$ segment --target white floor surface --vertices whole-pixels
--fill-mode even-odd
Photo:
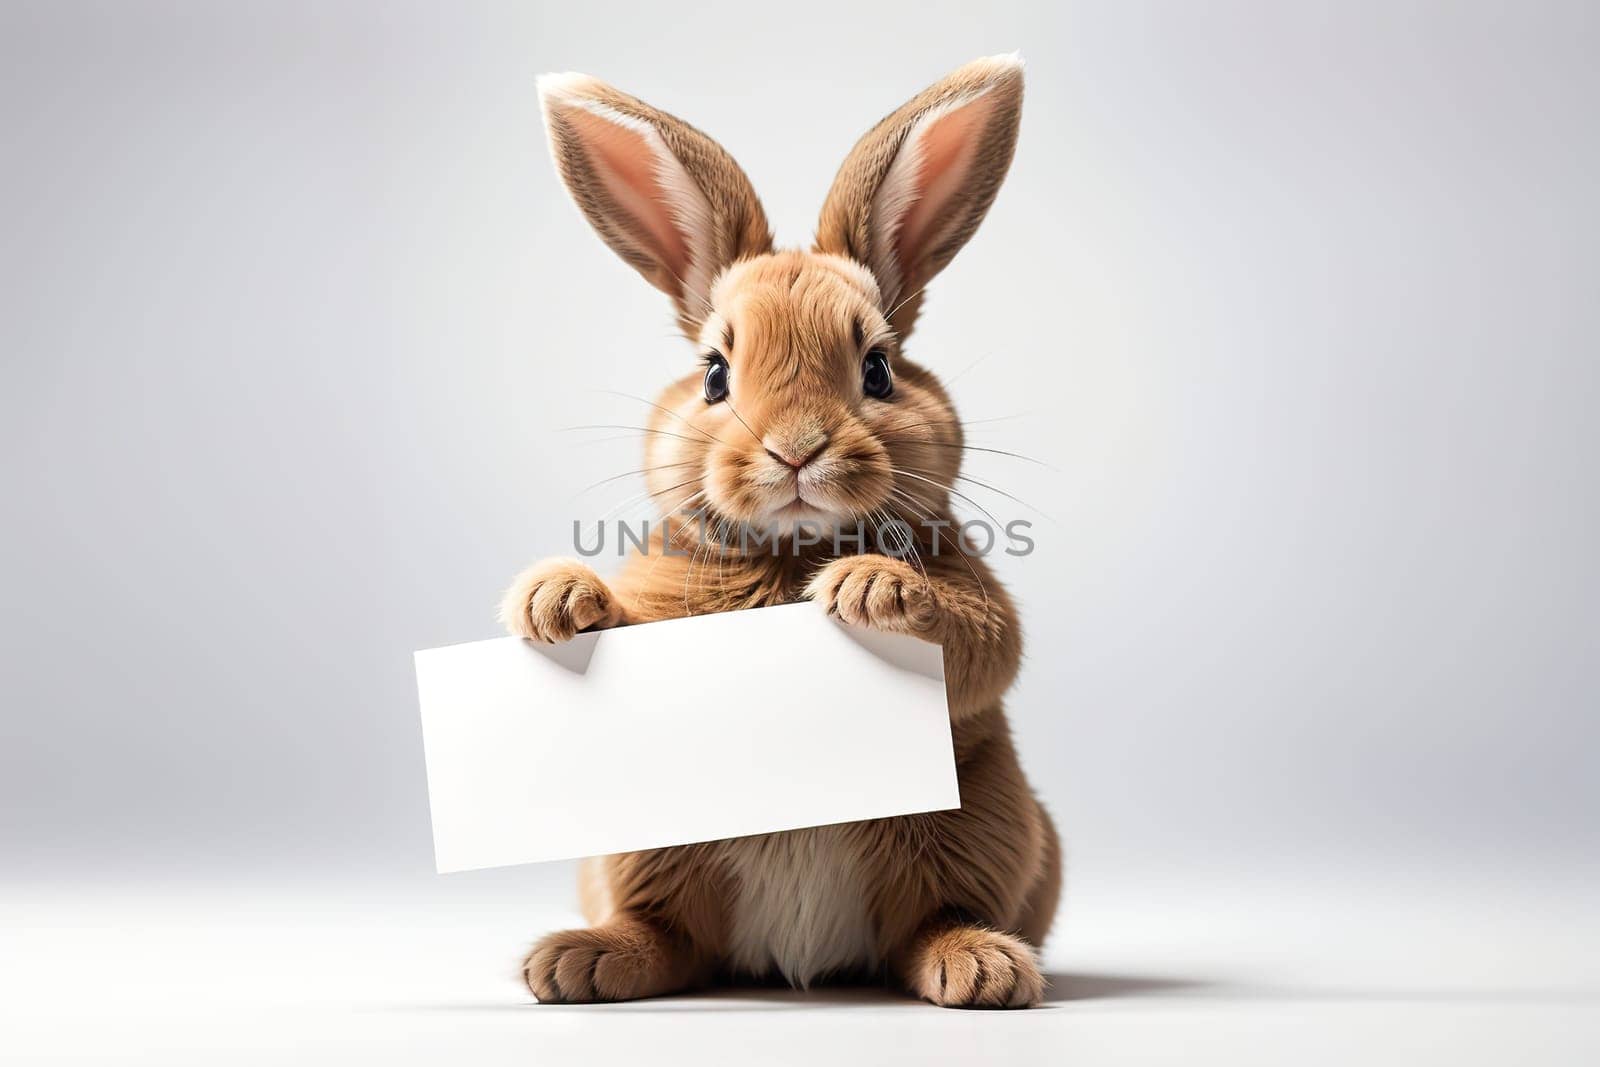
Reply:
[[[533,913],[502,889],[446,878],[406,890],[316,889],[5,888],[0,940],[0,1062],[486,1064],[975,1062],[1228,1064],[1600,1064],[1600,930],[1593,903],[1578,889],[1473,890],[1421,884],[1370,889],[1226,887],[1079,898],[1045,957],[1052,984],[1045,1006],[1026,1012],[947,1012],[879,990],[729,991],[615,1005],[534,1005],[513,976],[521,949],[536,933],[575,921],[575,915]]]

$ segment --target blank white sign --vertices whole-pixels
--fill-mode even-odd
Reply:
[[[446,872],[636,850],[959,807],[940,647],[913,639],[854,628],[825,617],[815,603],[701,616],[581,635],[563,646],[540,646],[511,637],[415,653],[437,866]]]

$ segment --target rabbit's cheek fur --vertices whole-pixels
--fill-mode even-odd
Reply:
[[[826,974],[874,969],[878,964],[875,932],[868,913],[865,878],[857,855],[834,826],[728,842],[727,855],[735,893],[732,903],[728,960],[734,970],[761,976],[778,970],[790,984],[803,988]]]

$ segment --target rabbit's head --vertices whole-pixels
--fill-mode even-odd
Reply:
[[[1022,97],[1022,61],[1009,55],[970,62],[912,99],[868,132],[849,154],[826,197],[813,249],[776,251],[765,215],[745,174],[720,146],[692,127],[594,79],[574,74],[546,76],[539,86],[553,157],[573,198],[608,245],[675,302],[679,325],[696,347],[696,364],[658,398],[647,440],[648,486],[662,510],[703,509],[720,518],[786,533],[803,521],[825,525],[897,518],[914,525],[945,510],[961,452],[961,429],[945,392],[931,373],[908,361],[902,352],[927,284],[969,239],[996,196],[1015,147]]]

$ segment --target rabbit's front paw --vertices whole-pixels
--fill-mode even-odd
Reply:
[[[911,991],[935,1004],[948,1007],[1018,1008],[1039,1004],[1046,986],[1029,945],[1015,936],[979,927],[955,926],[930,935],[915,954],[908,977]]]
[[[847,623],[893,632],[927,636],[935,623],[938,609],[928,582],[922,573],[905,561],[882,555],[865,554],[838,559],[824,566],[808,585],[807,595]]]
[[[616,625],[618,613],[614,596],[601,579],[589,568],[576,560],[554,559],[537,564],[518,576],[505,596],[499,613],[510,634],[545,643],[564,643],[583,629]]]

